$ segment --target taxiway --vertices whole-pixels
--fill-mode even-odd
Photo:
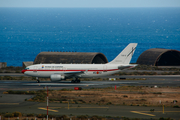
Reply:
[[[0,83],[0,112],[11,112],[18,111],[24,113],[46,113],[46,103],[41,103],[24,101],[25,99],[29,99],[33,97],[32,95],[15,95],[3,94],[4,91],[11,90],[21,90],[25,91],[36,90],[44,90],[47,85],[49,89],[53,89],[56,90],[65,88],[68,89],[72,89],[75,87],[82,87],[83,89],[94,88],[101,88],[119,86],[144,86],[153,87],[168,86],[179,87],[180,85],[180,75],[157,75],[155,76],[107,76],[110,78],[127,78],[131,80],[104,81],[83,81],[82,79],[81,83],[72,83],[69,81],[62,81],[55,83],[50,82],[52,81],[41,81],[40,83],[36,83],[36,81],[16,80],[1,80]],[[168,118],[168,117],[176,119],[180,118],[179,114],[180,112],[179,108],[165,108],[165,112],[163,115],[162,107],[156,107],[124,106],[102,105],[103,106],[95,105],[78,104],[80,105],[71,104],[69,109],[67,108],[67,104],[53,103],[51,103],[49,107],[50,111],[50,114],[65,114],[82,115],[86,114],[90,115],[109,116],[119,116],[119,117],[123,116],[131,118],[144,118],[148,119],[153,118],[159,118],[161,117]],[[155,109],[155,111],[150,113],[150,109]],[[132,80],[135,79],[141,79],[139,78],[143,78],[143,80]],[[18,74],[14,74],[15,76]]]

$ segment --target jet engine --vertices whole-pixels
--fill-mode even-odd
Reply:
[[[65,80],[65,76],[64,76],[57,74],[52,74],[50,77],[51,81],[56,81]]]

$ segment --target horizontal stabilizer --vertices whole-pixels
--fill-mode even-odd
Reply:
[[[123,66],[118,66],[119,71],[120,70],[129,69],[137,66],[137,64],[133,65]]]

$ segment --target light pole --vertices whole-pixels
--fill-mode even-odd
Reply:
[[[48,120],[48,85],[47,87],[47,120]]]

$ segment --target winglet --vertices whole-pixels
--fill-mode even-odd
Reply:
[[[137,45],[137,43],[130,43],[116,58],[107,64],[129,64],[133,55]]]

